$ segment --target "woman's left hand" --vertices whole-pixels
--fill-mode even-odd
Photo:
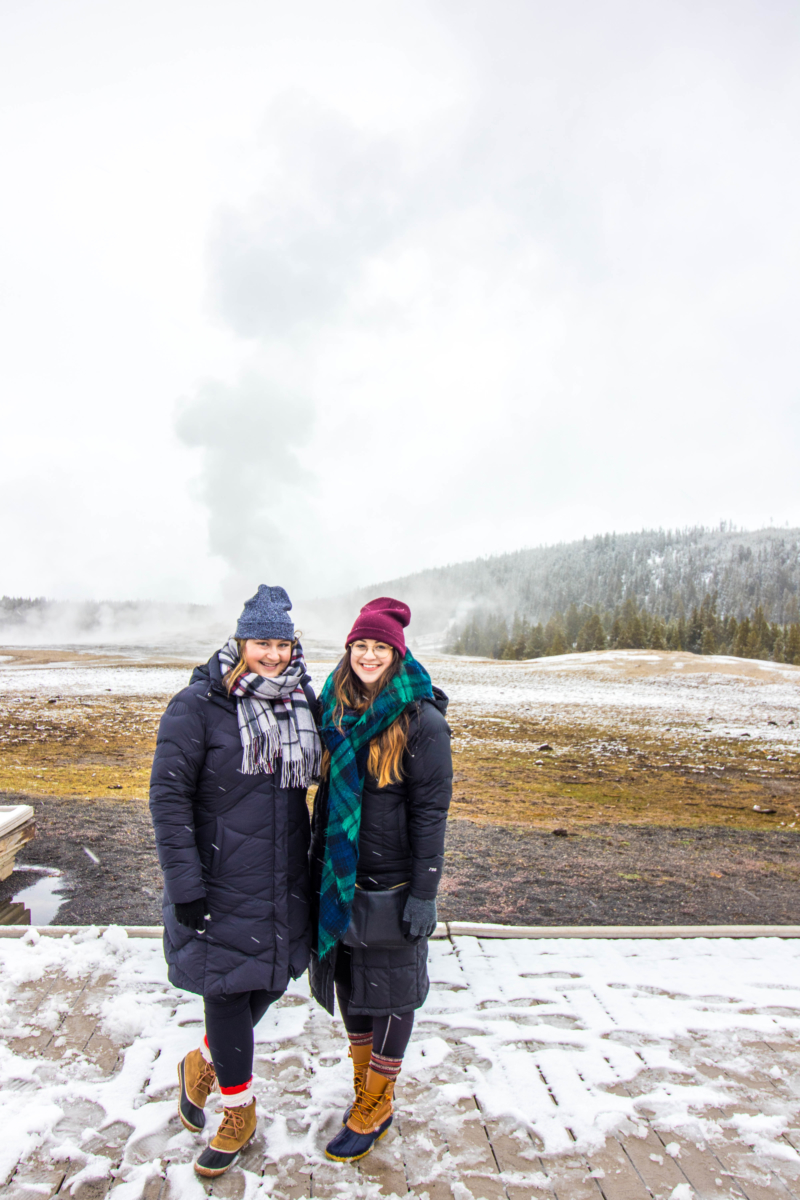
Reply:
[[[406,902],[403,913],[402,924],[404,936],[414,940],[430,937],[434,933],[437,923],[437,908],[435,899],[420,899],[410,894]]]

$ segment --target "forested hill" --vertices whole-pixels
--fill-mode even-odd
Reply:
[[[442,567],[372,585],[347,598],[361,603],[384,593],[404,598],[413,610],[413,634],[422,635],[443,630],[454,618],[460,620],[475,608],[498,611],[510,618],[516,613],[532,622],[547,621],[555,611],[564,612],[571,604],[612,611],[629,599],[666,621],[688,614],[708,595],[716,595],[719,616],[751,617],[760,604],[767,620],[783,624],[800,621],[800,529],[769,529],[747,532],[699,527],[675,532],[659,530],[625,534],[609,534],[579,541],[529,549]]]

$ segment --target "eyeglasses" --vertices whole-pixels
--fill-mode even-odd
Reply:
[[[393,650],[391,646],[381,644],[377,644],[372,647],[371,653],[378,658],[386,658],[392,656]],[[356,642],[351,645],[351,650],[355,650],[359,655],[363,655],[369,652],[365,643],[360,642]]]

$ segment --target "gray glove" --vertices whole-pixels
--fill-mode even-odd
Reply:
[[[437,922],[437,908],[435,899],[421,899],[410,894],[405,904],[402,921],[403,935],[412,940],[417,940],[429,937],[434,933]]]

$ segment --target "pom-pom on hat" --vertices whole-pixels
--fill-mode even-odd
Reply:
[[[282,587],[261,584],[255,595],[246,601],[238,622],[235,635],[238,639],[279,639],[294,640],[294,625],[288,614],[292,607],[288,594]]]
[[[383,597],[371,601],[362,607],[359,615],[346,640],[348,646],[358,639],[369,638],[391,645],[404,657],[406,648],[403,630],[410,622],[410,609],[404,602],[388,597]]]

